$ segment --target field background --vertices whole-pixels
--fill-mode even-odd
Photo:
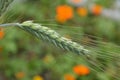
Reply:
[[[103,72],[98,70],[96,66],[93,71],[87,61],[81,58],[81,56],[76,55],[73,53],[62,50],[58,48],[57,48],[51,44],[38,39],[30,34],[18,28],[14,27],[8,27],[4,29],[5,36],[0,40],[0,80],[117,80],[113,77],[119,74],[115,71],[120,71],[119,67],[115,69],[113,69],[112,64],[110,64],[110,67],[104,67],[107,69]],[[63,36],[69,38],[73,39],[78,42],[83,42],[83,45],[85,45],[90,44],[87,46],[91,46],[91,39],[96,40],[100,40],[108,43],[110,44],[106,44],[106,47],[102,47],[98,50],[115,51],[119,52],[120,48],[113,48],[109,46],[114,46],[114,44],[120,45],[120,25],[119,21],[116,21],[105,17],[100,15],[99,16],[95,16],[95,15],[89,12],[87,13],[89,14],[84,17],[78,15],[74,6],[70,5],[64,0],[19,0],[21,1],[16,0],[10,7],[6,13],[5,13],[0,21],[4,23],[15,22],[22,22],[28,20],[33,20],[33,21],[49,27],[54,30],[55,30]],[[74,10],[74,18],[73,18],[62,24],[58,22],[57,21],[55,17],[56,15],[56,10],[57,6],[62,5],[64,5],[62,4],[71,6]],[[76,65],[85,65],[90,71],[90,73],[82,76],[75,73],[73,69]],[[111,10],[113,4],[115,0],[94,0],[95,2],[105,8],[110,8]],[[114,62],[111,60],[106,62],[107,57],[100,60],[100,61],[105,63],[103,64],[111,63]],[[96,38],[88,37],[88,35],[92,35],[97,37]],[[108,75],[108,73],[113,73],[111,72],[115,72],[114,75]],[[110,54],[108,53],[103,53],[103,55],[106,54]],[[98,48],[94,48],[95,51]],[[74,77],[75,79],[71,78]],[[67,74],[67,79],[66,77]]]

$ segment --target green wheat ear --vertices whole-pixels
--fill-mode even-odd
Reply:
[[[86,49],[81,45],[75,42],[74,42],[71,40],[64,37],[63,37],[55,31],[47,27],[41,25],[37,23],[33,23],[32,21],[26,21],[22,23],[14,23],[0,24],[1,27],[14,26],[16,26],[32,34],[38,38],[44,40],[44,41],[53,43],[56,47],[59,47],[65,50],[70,51],[71,51],[80,55],[82,54],[87,56],[85,57],[89,57],[88,53],[90,53],[90,51]]]
[[[64,37],[63,37],[55,31],[50,29],[50,28],[43,26],[37,23],[33,23],[32,21],[26,21],[24,22],[18,26],[24,30],[28,31],[29,32],[35,36],[46,41],[48,41],[52,43],[56,46],[68,51],[71,51],[78,54],[87,54],[89,51],[79,44],[75,42],[71,41],[71,40]]]
[[[14,0],[0,0],[0,16],[6,11],[8,7]]]

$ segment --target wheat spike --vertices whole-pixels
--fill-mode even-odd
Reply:
[[[11,3],[12,2],[15,0],[0,0],[0,16],[6,11],[8,7]]]
[[[55,31],[50,29],[50,28],[43,26],[37,23],[33,23],[32,21],[26,21],[20,24],[21,23],[15,23],[1,24],[0,26],[4,27],[11,26],[16,26],[28,32],[29,32],[38,38],[39,38],[45,41],[53,43],[54,45],[68,51],[72,51],[73,52],[81,55],[82,54],[86,55],[88,58],[89,56],[90,55],[87,56],[88,52],[89,54],[89,50],[85,49],[84,47],[77,43],[72,41],[73,40],[68,39],[64,37],[63,37]]]
[[[64,37],[63,37],[59,34],[53,30],[52,30],[49,28],[36,23],[34,23],[31,21],[26,21],[21,24],[20,25],[21,28],[31,33],[37,37],[50,42],[54,44],[55,46],[59,47],[68,51],[71,51],[75,53],[79,54],[83,53],[81,54],[87,54],[88,52],[89,51],[82,46],[75,42],[71,41],[71,40]]]

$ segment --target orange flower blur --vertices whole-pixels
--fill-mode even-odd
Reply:
[[[57,16],[56,14],[56,19],[57,21],[62,23],[65,22],[70,19],[73,18],[73,8],[67,5],[61,5],[57,7],[56,10]]]
[[[81,7],[77,9],[77,13],[81,16],[83,17],[87,16],[88,12],[86,8],[83,8]]]
[[[4,31],[1,27],[0,29],[0,39],[3,39],[4,35]]]
[[[75,77],[69,74],[66,74],[64,77],[65,80],[77,80],[74,78]]]
[[[64,23],[68,20],[66,18],[60,15],[56,15],[56,20],[60,23]]]
[[[15,76],[17,79],[21,79],[25,76],[24,72],[19,72],[15,74]]]
[[[95,15],[100,15],[102,11],[102,6],[98,5],[94,5],[92,8],[92,13]]]
[[[75,3],[78,3],[82,1],[80,0],[71,0]]]
[[[73,67],[73,71],[78,75],[82,76],[87,75],[91,72],[90,71],[88,67],[83,65],[78,65]]]

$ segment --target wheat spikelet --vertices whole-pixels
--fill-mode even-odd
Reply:
[[[0,16],[6,11],[8,7],[11,3],[12,2],[15,0],[0,0]]]

